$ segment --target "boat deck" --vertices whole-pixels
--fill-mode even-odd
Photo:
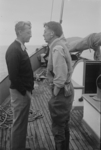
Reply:
[[[31,101],[31,106],[30,111],[31,109],[33,113],[37,112],[38,113],[40,117],[36,117],[36,119],[32,117],[32,118],[29,116],[28,128],[27,133],[26,143],[26,147],[31,148],[31,150],[55,150],[54,145],[54,141],[51,129],[51,120],[48,108],[48,102],[51,96],[51,92],[48,85],[46,80],[42,81],[39,84],[38,89],[33,91],[33,97]],[[83,108],[82,107],[79,109],[73,109],[71,113],[70,128],[70,150],[98,150],[100,149],[100,145],[98,144],[96,144],[96,142],[92,137],[88,130],[86,129],[82,123],[83,112]],[[6,126],[5,128],[1,127],[3,128],[0,127],[0,150],[10,150],[10,144],[11,128]],[[7,100],[5,105],[3,105],[4,109],[6,110],[10,107],[9,102],[10,96]]]

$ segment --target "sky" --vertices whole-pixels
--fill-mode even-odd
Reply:
[[[15,30],[14,31],[15,24],[19,21],[30,21],[32,24],[32,37],[30,40],[29,45],[44,45],[45,43],[43,36],[44,29],[43,25],[45,22],[52,21],[60,21],[60,17],[62,0],[0,0],[0,45],[8,45],[12,43],[16,37]],[[92,33],[97,32],[101,32],[101,0],[65,0],[64,3],[64,7],[62,21],[63,19],[62,25],[65,37],[67,37],[65,38],[77,36],[75,37],[84,37]],[[52,7],[52,3],[53,5],[53,10]]]

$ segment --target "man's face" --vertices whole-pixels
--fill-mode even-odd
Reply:
[[[23,43],[28,42],[29,42],[29,41],[32,36],[31,30],[30,26],[26,25],[25,26],[25,27],[23,31],[20,31],[20,35]]]
[[[51,40],[53,36],[52,37],[53,33],[52,30],[51,30],[46,26],[45,25],[44,35],[43,33],[44,39],[47,43],[50,43]]]

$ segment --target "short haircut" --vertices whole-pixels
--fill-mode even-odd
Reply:
[[[20,22],[16,23],[15,28],[16,35],[18,35],[19,31],[18,33],[19,30],[23,31],[24,30],[26,25],[28,25],[31,29],[31,22],[30,21],[24,22],[26,21],[18,21]]]
[[[50,22],[44,23],[44,28],[46,26],[54,32],[57,37],[60,37],[63,33],[62,27],[60,23],[59,22],[51,21]]]

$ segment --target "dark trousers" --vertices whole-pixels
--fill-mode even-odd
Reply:
[[[60,89],[60,90],[57,96],[55,96],[53,95],[48,104],[51,118],[52,120],[52,130],[55,142],[56,148],[56,150],[69,150],[69,142],[70,136],[69,127],[70,113],[72,108],[72,104],[74,99],[74,91],[72,83],[71,86],[71,91],[72,91],[70,96],[65,97],[64,94],[64,88]]]
[[[10,89],[11,99],[11,104],[13,112],[13,125],[11,131],[11,150],[25,150],[26,142],[27,127],[28,121],[28,117],[30,105],[30,100],[27,95],[24,96],[20,94],[17,90],[13,89]]]

